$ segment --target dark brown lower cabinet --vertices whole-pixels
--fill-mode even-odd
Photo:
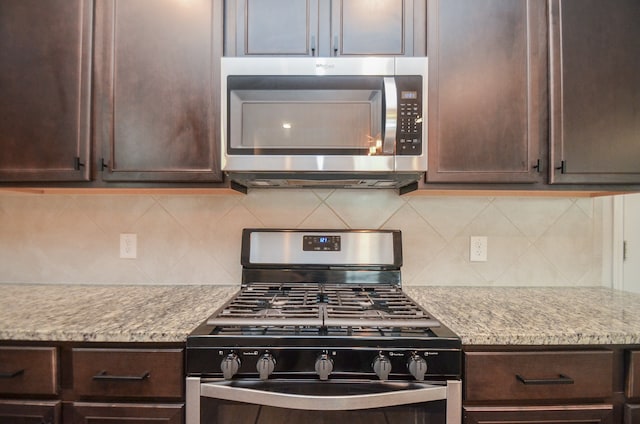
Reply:
[[[624,424],[640,424],[640,404],[625,404],[624,420]]]
[[[61,401],[32,401],[10,400],[0,400],[0,424],[57,424],[61,423]]]
[[[120,403],[82,403],[78,402],[73,404],[72,418],[69,424],[180,424],[183,422],[184,408],[184,404],[142,404]]]
[[[614,424],[613,405],[588,405],[554,406],[503,407],[493,406],[481,406],[477,407],[469,406],[464,407],[464,424],[473,424],[503,423],[542,424],[570,423],[575,424]]]

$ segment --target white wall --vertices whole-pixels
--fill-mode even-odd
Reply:
[[[247,195],[64,195],[0,194],[0,282],[147,284],[238,284],[240,280],[240,234],[243,227],[338,228],[390,228],[403,230],[404,253],[403,279],[405,285],[491,285],[594,286],[611,284],[605,242],[611,227],[602,223],[608,207],[607,198],[475,197],[399,196],[391,190],[256,190]],[[488,236],[488,263],[472,263],[467,259],[470,235]],[[138,259],[119,259],[119,233],[136,233],[138,237]]]
[[[629,291],[640,293],[640,194],[629,195],[623,196],[624,207],[623,236],[627,246],[626,259],[623,264],[623,289]]]

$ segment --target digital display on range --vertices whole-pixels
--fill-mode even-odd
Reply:
[[[341,251],[341,237],[335,235],[331,236],[327,235],[304,235],[303,238],[303,251]]]

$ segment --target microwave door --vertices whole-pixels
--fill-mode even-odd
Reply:
[[[292,77],[274,76],[237,76],[228,78],[228,122],[226,146],[228,156],[258,156],[263,167],[275,161],[283,162],[272,166],[284,170],[285,161],[288,170],[317,170],[350,171],[366,158],[371,163],[370,157],[380,156],[376,171],[393,170],[393,161],[397,107],[393,78],[341,76],[296,76]],[[323,158],[322,162],[326,169],[306,169],[318,157]],[[296,169],[295,162],[303,164]]]

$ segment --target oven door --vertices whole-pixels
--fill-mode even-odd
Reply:
[[[416,382],[387,382],[363,380],[335,380],[329,381],[307,380],[270,380],[266,381],[252,380],[203,380],[189,376],[187,380],[187,424],[232,423],[249,422],[259,424],[266,424],[302,422],[312,424],[344,422],[375,424],[415,423],[446,424],[461,423],[461,382],[455,380],[439,385]]]

